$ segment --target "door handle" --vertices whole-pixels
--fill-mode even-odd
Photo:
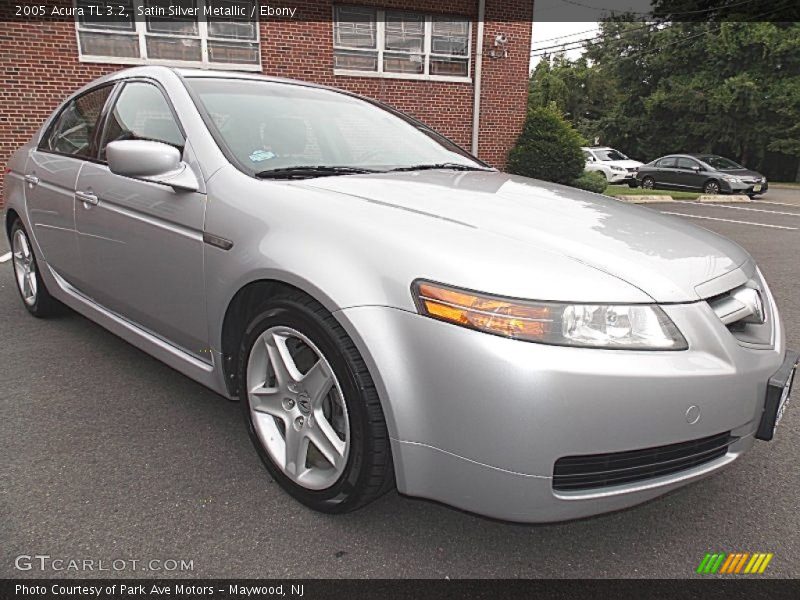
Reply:
[[[76,191],[75,193],[75,197],[80,200],[86,205],[98,205],[99,201],[98,197],[94,194],[90,192]]]
[[[40,181],[40,180],[37,176],[30,174],[26,174],[24,177],[25,181],[32,187],[36,186]]]

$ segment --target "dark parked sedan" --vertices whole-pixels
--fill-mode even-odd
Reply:
[[[640,167],[636,176],[638,184],[645,189],[665,188],[672,189],[701,190],[707,194],[728,193],[746,194],[752,196],[765,193],[768,188],[767,178],[755,171],[749,170],[729,159],[720,156],[708,154],[676,154],[662,157]]]

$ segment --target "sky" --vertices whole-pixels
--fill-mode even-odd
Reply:
[[[532,53],[536,53],[537,48],[559,44],[568,43],[595,36],[599,31],[599,22],[562,22],[536,21],[536,9],[534,7],[534,19],[532,31]],[[568,50],[565,54],[570,58],[576,58],[582,54],[582,47],[574,50]],[[531,70],[542,58],[538,56],[531,56]],[[556,47],[550,51],[558,51]]]

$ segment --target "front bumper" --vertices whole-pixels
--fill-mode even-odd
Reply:
[[[757,184],[753,183],[733,183],[722,180],[722,191],[735,194],[758,195],[765,194],[768,190],[768,184],[766,181]],[[756,191],[755,188],[756,186],[760,186],[760,190]]]
[[[398,488],[402,493],[434,499],[479,514],[521,522],[555,521],[576,518],[628,507],[705,476],[734,461],[751,446],[763,411],[768,378],[780,367],[785,351],[781,326],[777,326],[773,349],[752,349],[741,346],[704,302],[663,307],[690,342],[690,350],[678,352],[617,351],[548,346],[511,340],[469,330],[397,309],[382,307],[359,307],[342,310],[342,319],[362,350],[379,387],[391,436]],[[729,431],[736,439],[723,456],[684,471],[628,484],[567,492],[553,490],[553,466],[560,457],[609,453],[666,445],[707,437]]]
[[[636,181],[636,171],[631,172],[627,171],[621,172],[611,171],[608,178],[610,183],[630,183]]]

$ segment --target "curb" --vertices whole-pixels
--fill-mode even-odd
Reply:
[[[746,195],[700,195],[697,199],[698,202],[713,203],[730,203],[751,202],[752,200]]]
[[[727,203],[738,203],[753,202],[751,198],[745,195],[701,195],[695,200],[688,200],[674,199],[669,195],[637,195],[630,194],[626,195],[617,195],[612,197],[633,204],[676,202]]]
[[[673,198],[668,195],[618,195],[613,197],[615,198],[630,203],[636,204],[673,202]]]

